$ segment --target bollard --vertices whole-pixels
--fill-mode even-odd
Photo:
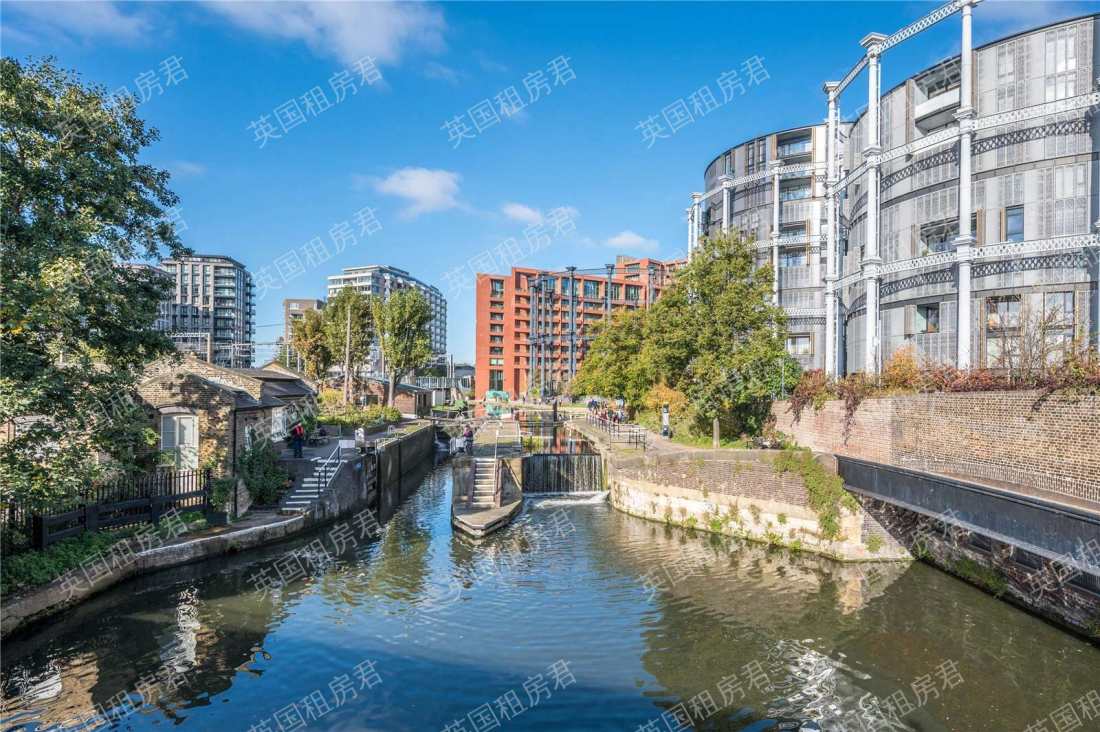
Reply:
[[[720,438],[719,419],[715,417],[712,424],[712,447],[717,450],[720,446]]]

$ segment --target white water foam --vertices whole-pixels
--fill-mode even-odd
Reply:
[[[546,507],[554,508],[569,505],[584,505],[606,503],[609,494],[608,490],[595,492],[551,493],[524,493],[525,503],[534,509]]]

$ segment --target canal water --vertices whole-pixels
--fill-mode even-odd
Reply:
[[[1100,651],[925,565],[857,567],[658,525],[619,513],[601,502],[532,500],[512,526],[479,545],[455,536],[449,524],[450,468],[445,464],[388,495],[381,532],[361,539],[362,521],[275,547],[145,577],[116,588],[3,647],[3,729],[102,728],[145,730],[484,730],[493,729],[584,730],[777,730],[777,720],[816,720],[821,729],[1020,730],[1050,716],[1071,703],[1086,729],[1098,728],[1084,716],[1090,692],[1100,685]],[[897,717],[876,710],[874,699],[890,700]],[[270,582],[282,570],[286,583]]]

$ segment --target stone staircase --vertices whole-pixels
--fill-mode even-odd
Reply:
[[[327,458],[314,458],[312,462],[312,470],[310,474],[304,476],[297,484],[283,499],[280,504],[280,513],[285,514],[304,513],[317,501],[327,488],[332,476],[340,468],[339,448]]]
[[[495,506],[494,500],[496,489],[496,461],[490,457],[477,457],[475,461],[474,494],[472,502],[468,503],[469,508],[491,508]]]

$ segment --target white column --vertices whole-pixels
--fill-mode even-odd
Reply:
[[[975,114],[972,104],[972,0],[962,0],[962,10],[960,107],[955,116],[959,123],[960,132],[959,149],[958,228],[959,234],[956,239],[957,271],[957,368],[968,369],[972,367],[971,341],[971,265],[972,249],[975,239],[971,230],[972,196],[972,169],[971,150],[973,123]]]
[[[691,242],[689,252],[693,252],[699,245],[699,236],[701,225],[701,207],[702,193],[692,193],[692,200],[691,215],[689,216],[690,238]]]
[[[866,305],[864,373],[870,375],[878,372],[879,268],[881,261],[879,250],[879,158],[881,151],[879,132],[879,66],[880,44],[887,37],[877,33],[870,33],[860,43],[867,50],[868,66],[867,145],[864,150],[864,158],[868,162],[867,177],[868,192],[867,199],[865,256],[862,263]]]
[[[693,232],[694,232],[693,222],[694,212],[694,206],[690,206],[685,209],[687,216],[687,245],[688,259],[690,260],[693,254],[694,246]]]
[[[722,181],[722,233],[728,233],[730,228],[731,196],[731,186],[728,178],[723,177]]]
[[[823,86],[828,98],[826,153],[827,158],[826,233],[826,260],[825,293],[826,326],[825,333],[825,371],[827,375],[835,375],[837,371],[837,294],[834,289],[837,278],[837,228],[836,203],[838,191],[834,190],[837,180],[836,162],[838,125],[836,116],[837,110],[836,91],[839,85],[837,82],[828,82]]]
[[[771,255],[774,276],[773,283],[773,294],[774,304],[778,306],[780,302],[779,241],[780,219],[780,180],[779,173],[780,161],[774,160],[768,162],[768,168],[772,181],[772,201],[773,205],[771,231]]]

